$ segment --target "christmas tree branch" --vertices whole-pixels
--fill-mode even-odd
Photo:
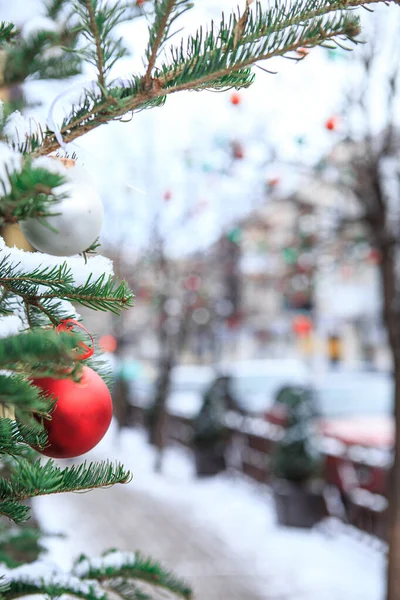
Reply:
[[[70,0],[49,0],[46,5],[46,14],[49,19],[53,20],[57,30],[53,26],[48,30],[44,30],[31,34],[26,37],[20,35],[13,45],[6,48],[5,63],[0,80],[0,88],[19,84],[25,81],[28,76],[32,78],[57,79],[69,77],[81,73],[82,61],[77,53],[66,56],[65,52],[74,50],[78,42],[79,28],[71,24],[75,16],[73,11],[69,10],[67,14],[65,10],[70,4]],[[65,51],[61,61],[60,59],[63,51]]]
[[[234,50],[229,51],[219,48],[215,38],[206,37],[204,43],[205,51],[197,56],[199,42],[202,33],[194,40],[194,46],[193,56],[185,56],[181,49],[173,57],[175,63],[171,66],[163,64],[158,82],[164,91],[166,87],[171,88],[174,92],[189,89],[203,89],[214,86],[215,81],[218,85],[223,78],[229,78],[234,63],[234,70],[243,70],[256,62],[279,56],[284,56],[302,46],[313,47],[335,39],[342,35],[352,41],[359,32],[358,20],[349,18],[347,15],[326,20],[320,18],[312,21],[298,32],[296,28],[288,28],[255,44],[250,44],[243,47],[239,42]],[[230,48],[235,37],[235,29],[231,27],[230,34]],[[214,44],[212,60],[212,64],[208,61],[210,53],[208,47]],[[205,66],[203,60],[207,58]]]
[[[39,217],[44,218],[53,214],[57,214],[57,210],[50,209],[66,196],[56,192],[56,188],[65,183],[65,179],[62,175],[52,172],[40,167],[33,167],[31,159],[26,159],[23,163],[21,170],[16,170],[12,171],[6,167],[5,169],[7,179],[1,180],[0,185],[3,189],[3,194],[0,198],[0,225],[8,223],[15,223],[22,220],[33,217]]]
[[[238,37],[237,18],[232,16],[227,24],[223,18],[218,29],[212,24],[209,32],[204,33],[201,29],[184,44],[171,49],[171,63],[161,65],[149,80],[147,71],[143,77],[133,77],[130,86],[114,87],[108,90],[108,97],[87,92],[81,104],[73,109],[72,114],[63,122],[60,131],[66,143],[110,120],[121,118],[128,112],[134,112],[163,103],[166,95],[179,91],[209,89],[225,89],[250,85],[254,79],[249,68],[257,62],[280,56],[285,56],[302,46],[314,47],[330,41],[335,43],[342,36],[352,41],[359,32],[359,20],[341,13],[330,18],[308,18],[310,6],[315,6],[315,0],[305,2],[301,22],[287,25],[284,13],[273,11],[262,12],[260,7],[256,9],[255,15],[250,11],[242,36]],[[32,152],[33,156],[47,154],[59,147],[53,132],[46,131],[40,144]],[[331,12],[330,4],[325,11]],[[356,7],[360,3],[354,0]],[[336,10],[340,3],[335,3]]]
[[[2,87],[6,87],[24,82],[28,76],[34,78],[48,79],[52,78],[59,79],[73,76],[81,72],[82,63],[78,54],[66,54],[66,50],[72,51],[77,41],[77,36],[74,30],[66,25],[62,31],[40,31],[25,38],[20,38],[16,44],[7,48],[6,53],[5,66]],[[46,55],[51,49],[53,53],[58,48],[59,56]]]
[[[5,600],[9,600],[21,597],[40,594],[50,598],[57,598],[64,595],[69,597],[82,598],[85,600],[107,600],[107,593],[95,582],[89,582],[83,581],[71,575],[50,572],[39,576],[35,563],[32,563],[32,572],[25,565],[23,570],[18,568],[7,570],[7,587],[3,592],[2,596]]]
[[[74,352],[77,348],[79,343],[79,337],[69,332],[57,332],[51,329],[46,329],[37,328],[28,332],[0,339],[0,368],[14,370],[12,366],[22,363],[28,365],[37,364],[39,360],[50,365],[57,364],[73,363],[75,357]],[[0,389],[0,396],[4,390]]]
[[[122,308],[127,308],[133,305],[133,295],[125,282],[117,284],[112,276],[107,279],[105,275],[101,275],[97,280],[92,283],[88,280],[85,285],[77,287],[70,291],[65,291],[60,295],[60,289],[50,293],[37,294],[36,298],[42,300],[56,299],[61,297],[66,300],[78,302],[83,306],[94,309],[113,312],[115,314],[119,314]]]
[[[61,573],[53,566],[40,565],[36,563],[25,565],[21,568],[2,568],[5,575],[1,590],[7,600],[31,594],[45,594],[51,597],[57,597],[64,594],[87,600],[106,600],[113,597],[121,598],[125,600],[148,600],[159,598],[160,588],[173,595],[188,600],[192,597],[192,591],[186,583],[150,559],[142,558],[139,553],[121,552],[113,550],[103,554],[101,558],[88,558],[82,555],[75,564],[71,573]],[[150,583],[144,592],[140,583],[145,581]]]
[[[59,16],[62,10],[70,5],[70,0],[47,0],[44,3],[46,10],[46,15],[50,18],[54,20]]]
[[[0,46],[7,44],[12,43],[15,39],[17,32],[13,23],[1,21],[0,24]]]
[[[103,47],[100,37],[97,25],[95,12],[94,7],[96,4],[96,2],[93,3],[92,0],[84,0],[87,11],[89,28],[92,34],[93,42],[95,46],[96,58],[96,65],[98,73],[98,82],[100,87],[104,92],[106,85],[104,66]]]
[[[75,491],[81,491],[110,486],[119,483],[128,483],[132,477],[130,472],[125,470],[121,464],[114,465],[107,461],[106,462],[75,465],[61,469],[51,459],[42,465],[39,460],[32,464],[23,459],[18,459],[18,469],[12,474],[10,479],[0,479],[0,514],[16,522],[21,522],[21,507],[19,503],[30,498],[45,495]]]
[[[122,600],[152,600],[152,598],[159,598],[159,594],[157,592],[155,597],[149,594],[148,590],[143,591],[143,587],[138,582],[131,580],[112,579],[102,585],[110,597],[114,595]],[[169,598],[173,599],[169,593]]]
[[[117,284],[112,276],[102,275],[93,281],[91,274],[83,285],[74,286],[72,271],[66,263],[52,267],[37,268],[31,271],[22,271],[19,266],[9,262],[9,256],[5,256],[0,263],[0,286],[10,294],[22,298],[26,306],[32,306],[46,314],[52,323],[58,325],[59,321],[54,300],[68,300],[77,302],[86,307],[102,310],[109,310],[117,314],[123,309],[133,306],[134,296],[125,282]]]
[[[0,418],[0,455],[19,456],[24,453],[27,443],[31,446],[44,447],[47,441],[47,432],[33,430],[29,427],[23,424],[19,424],[14,420],[7,418]]]
[[[378,0],[333,0],[328,4],[323,0],[302,0],[293,4],[288,4],[277,5],[271,8],[265,14],[259,1],[257,2],[255,11],[249,11],[247,18],[238,42],[242,45],[259,41],[260,36],[270,35],[271,33],[283,31],[286,27],[301,26],[312,20],[329,14],[329,13],[347,10],[353,10],[368,4],[376,4]],[[226,39],[229,34],[230,27],[237,29],[240,20],[234,15],[232,15],[233,22],[229,24],[229,30],[222,34],[222,39]]]
[[[35,419],[34,415],[47,418],[54,404],[54,398],[42,395],[40,389],[30,383],[28,377],[71,377],[78,380],[81,372],[81,364],[75,360],[79,340],[78,336],[65,332],[58,333],[53,330],[44,330],[39,328],[26,333],[8,337],[0,340],[0,366],[3,372],[0,376],[0,404],[10,409],[16,410],[20,421],[31,428],[33,432],[37,433],[43,429],[42,425]],[[0,437],[0,450],[2,442]]]
[[[149,42],[146,52],[146,56],[148,60],[148,66],[144,78],[145,84],[145,88],[151,87],[151,78],[152,74],[160,48],[168,38],[170,28],[174,20],[191,8],[194,4],[186,0],[162,0],[155,3],[155,17],[153,25],[149,29]]]
[[[111,551],[103,555],[103,561],[98,559],[92,560],[85,556],[81,556],[75,564],[73,569],[73,573],[80,577],[97,580],[119,594],[124,598],[130,598],[131,588],[129,584],[129,580],[133,580],[144,581],[153,585],[162,587],[185,599],[190,599],[192,596],[192,591],[185,581],[177,577],[171,572],[166,570],[157,562],[149,558],[144,557],[138,552],[134,553],[115,553]]]
[[[47,551],[42,544],[43,533],[38,528],[26,526],[22,527],[16,526],[8,522],[0,524],[0,563],[6,564],[6,567],[13,568],[20,566],[25,560],[35,560],[39,555]],[[0,586],[0,599],[2,590]]]
[[[36,387],[31,385],[27,379],[21,376],[12,376],[0,375],[1,392],[0,393],[0,403],[9,408],[12,407],[18,411],[19,419],[36,434],[40,433],[43,429],[42,425],[34,419],[33,414],[47,416],[54,404],[52,398],[41,395],[40,390]]]
[[[69,50],[93,65],[97,71],[97,81],[102,97],[107,97],[107,76],[116,61],[126,55],[127,51],[123,45],[121,38],[115,39],[112,32],[119,24],[132,19],[140,15],[138,7],[123,3],[108,3],[103,0],[75,0],[75,10],[80,19],[79,30],[88,43],[84,48],[74,48]]]

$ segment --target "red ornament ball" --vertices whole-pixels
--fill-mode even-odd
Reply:
[[[75,382],[69,379],[38,378],[31,381],[47,395],[53,394],[57,400],[51,415],[51,420],[44,420],[44,426],[48,433],[48,444],[44,449],[34,448],[42,454],[54,458],[72,458],[84,454],[96,446],[108,430],[112,417],[112,401],[110,393],[103,379],[91,368],[84,366],[80,382]]]

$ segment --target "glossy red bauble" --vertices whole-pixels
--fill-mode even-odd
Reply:
[[[104,436],[109,427],[112,417],[112,401],[110,393],[103,379],[91,368],[84,366],[81,380],[77,382],[67,379],[40,378],[32,380],[32,383],[42,390],[47,395],[53,394],[57,400],[51,416],[51,420],[44,420],[44,425],[48,433],[48,445],[43,449],[36,448],[41,454],[54,458],[72,458],[84,454],[96,446]]]

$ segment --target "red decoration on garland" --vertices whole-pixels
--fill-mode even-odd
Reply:
[[[99,341],[99,345],[101,349],[105,352],[109,352],[112,353],[116,351],[117,347],[117,342],[116,338],[112,335],[111,334],[107,334],[102,336]]]
[[[93,337],[84,326],[77,321],[73,319],[66,319],[57,326],[56,331],[71,331],[74,327],[78,327],[87,333],[91,339],[92,345],[91,347],[81,340],[78,345],[83,348],[85,351],[75,357],[75,360],[85,360],[93,356],[94,352],[94,339]]]
[[[199,290],[201,285],[201,279],[198,275],[194,274],[188,276],[184,282],[184,287],[189,291],[195,292]]]
[[[164,201],[169,202],[167,201],[171,200],[172,196],[172,192],[170,190],[166,190],[163,197]]]
[[[241,143],[233,140],[232,145],[232,152],[234,159],[240,160],[244,158],[244,152],[243,147]]]
[[[308,317],[304,315],[300,314],[293,319],[292,326],[294,333],[300,337],[309,335],[313,327],[312,320]]]
[[[241,102],[241,97],[239,93],[235,92],[231,94],[231,101],[232,105],[239,105]]]
[[[280,178],[276,177],[274,178],[268,179],[267,182],[268,187],[273,188],[280,184]]]
[[[375,248],[371,248],[367,257],[367,261],[372,264],[378,264],[381,262],[382,258],[381,252],[377,249]]]
[[[331,117],[326,121],[325,125],[326,129],[332,131],[336,130],[338,125],[338,121],[337,117]]]
[[[51,420],[44,420],[43,424],[48,433],[48,445],[44,448],[34,448],[42,454],[54,458],[71,458],[79,456],[89,451],[97,445],[108,430],[112,417],[112,401],[110,393],[103,379],[91,368],[84,366],[81,380],[77,382],[67,379],[39,378],[33,379],[32,383],[40,389],[47,396],[53,395],[58,398],[51,414]]]
[[[225,322],[228,328],[232,330],[238,329],[240,326],[243,320],[244,316],[243,312],[239,310],[237,310],[227,317]]]

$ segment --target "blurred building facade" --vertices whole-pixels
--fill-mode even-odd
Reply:
[[[135,257],[109,253],[116,263],[116,272],[126,279],[136,294],[136,307],[124,317],[123,330],[128,346],[138,359],[153,361],[159,353],[159,332],[161,327],[168,331],[169,339],[182,342],[179,360],[186,362],[212,363],[222,359],[240,359],[297,356],[324,364],[340,362],[363,363],[370,368],[389,368],[389,361],[381,314],[379,270],[379,253],[369,245],[358,216],[356,203],[329,181],[329,175],[323,179],[317,172],[308,172],[296,186],[296,192],[283,195],[276,186],[267,188],[264,203],[241,220],[226,228],[217,241],[205,250],[177,259],[164,257],[162,261],[156,251]],[[340,145],[330,160],[344,160]],[[99,326],[106,330],[111,326],[103,321]]]

